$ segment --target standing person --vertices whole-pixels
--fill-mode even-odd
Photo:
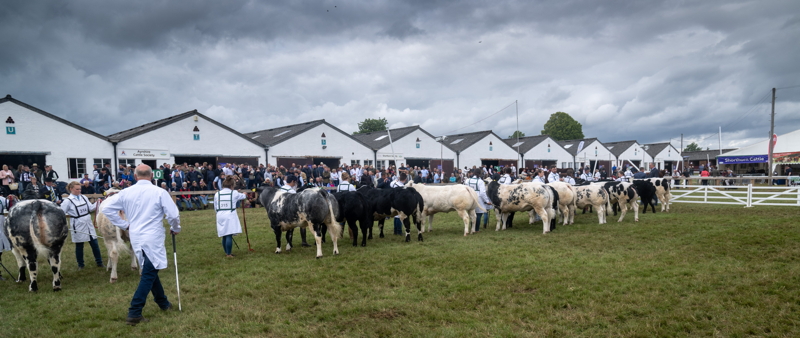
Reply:
[[[472,177],[468,180],[466,185],[470,187],[475,190],[478,195],[478,199],[486,213],[477,213],[476,209],[476,216],[475,233],[479,232],[481,220],[481,218],[484,218],[484,229],[488,220],[488,215],[489,211],[492,207],[491,201],[486,194],[486,190],[484,181],[479,178],[482,173],[482,169],[478,168],[472,169]]]
[[[401,171],[397,179],[391,182],[390,188],[404,188],[407,181],[407,176],[406,172]],[[399,215],[394,217],[394,235],[403,235],[403,228],[402,230],[403,225],[399,218]]]
[[[162,221],[165,217],[171,228],[170,233],[174,235],[181,231],[179,213],[177,207],[167,192],[151,184],[153,174],[152,169],[144,163],[136,168],[134,174],[138,182],[131,187],[118,193],[116,199],[108,199],[103,212],[115,226],[129,231],[130,240],[134,253],[142,268],[140,282],[132,298],[126,321],[127,325],[134,325],[147,321],[141,314],[148,294],[152,291],[155,301],[162,310],[169,310],[172,306],[165,294],[158,275],[158,271],[167,267],[165,240]],[[122,219],[119,215],[119,211],[124,211],[128,221]]]
[[[3,196],[7,196],[7,195],[12,193],[9,186],[14,182],[14,176],[13,171],[9,170],[8,166],[4,164],[2,167],[2,171],[0,171],[0,180],[2,184],[2,192]]]
[[[285,180],[285,184],[280,187],[280,190],[286,193],[294,194],[297,193],[295,189],[298,183],[297,177],[294,175],[289,175],[288,174]]]
[[[246,199],[246,195],[234,190],[235,181],[232,177],[228,177],[222,183],[223,189],[215,194],[214,199],[214,207],[217,219],[216,224],[218,236],[222,238],[222,245],[227,258],[235,257],[232,253],[233,235],[241,234],[242,230],[236,210],[236,206],[238,202]],[[249,203],[245,200],[244,204],[246,207]]]
[[[5,234],[4,227],[5,217],[5,213],[8,208],[7,201],[5,197],[5,193],[0,194],[0,263],[2,258],[2,253],[5,251],[10,251],[12,248],[10,243],[8,239]],[[5,280],[2,276],[2,271],[0,271],[0,282]],[[7,168],[5,165],[2,167]]]
[[[75,253],[79,270],[84,269],[84,242],[89,242],[97,267],[104,267],[100,250],[97,239],[97,235],[94,228],[90,213],[95,211],[95,204],[89,202],[88,198],[81,194],[81,186],[77,181],[73,181],[68,184],[67,189],[70,193],[67,199],[61,203],[61,207],[65,214],[71,218],[69,225],[72,242],[75,243]]]
[[[503,169],[503,175],[498,181],[498,183],[504,185],[508,185],[512,184],[512,180],[510,175],[511,173],[511,167],[507,167]],[[513,224],[514,214],[516,213],[512,212],[508,216],[507,220],[506,225],[507,228],[511,228]]]
[[[574,179],[574,173],[573,169],[568,169],[565,176],[562,178],[564,183],[567,183],[574,186],[576,183]]]
[[[594,181],[594,176],[591,174],[589,169],[587,168],[583,171],[585,172],[581,175],[580,176],[581,179],[588,182]]]
[[[43,175],[43,179],[45,182],[48,178],[55,182],[60,178],[58,174],[53,170],[52,169],[52,165],[46,165],[45,167],[45,171]]]
[[[660,171],[655,167],[654,163],[650,163],[649,166],[650,171],[649,172],[649,177],[652,178],[659,178],[660,176]]]
[[[550,170],[550,172],[548,176],[548,182],[555,182],[562,181],[562,180],[557,170],[557,168],[556,166],[552,166]]]
[[[348,191],[356,191],[356,188],[351,184],[349,175],[346,171],[341,174],[341,182],[337,187],[337,192]]]

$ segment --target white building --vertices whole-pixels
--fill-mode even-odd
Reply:
[[[681,162],[682,156],[680,151],[668,142],[663,143],[643,144],[645,151],[649,154],[656,166],[661,170],[668,169],[671,171],[678,170],[682,170]]]
[[[417,166],[421,167],[436,168],[443,165],[444,172],[452,172],[455,164],[455,152],[441,142],[437,142],[435,137],[417,125],[408,127],[392,129],[385,131],[380,131],[353,135],[353,137],[370,146],[372,150],[376,152],[376,168],[383,168],[393,165],[399,167],[403,164],[412,167]]]
[[[620,168],[624,167],[627,165],[631,165],[637,168],[643,167],[648,170],[648,164],[653,161],[651,156],[647,153],[646,148],[633,139],[628,141],[610,142],[603,142],[603,144],[611,153],[614,157],[611,165]]]
[[[614,156],[597,138],[588,138],[584,139],[559,141],[559,144],[565,149],[573,155],[573,168],[576,169],[588,166],[592,169],[599,168],[600,164],[607,168],[611,168],[612,161],[614,160]]]
[[[119,163],[135,165],[143,163],[155,168],[164,163],[207,163],[211,164],[224,163],[247,163],[256,166],[260,163],[265,163],[266,157],[264,147],[250,138],[194,110],[190,111],[107,136],[114,148],[111,152],[118,159]]]
[[[375,160],[375,153],[370,147],[343,131],[328,123],[324,119],[248,133],[244,134],[249,138],[259,143],[266,148],[267,162],[272,165],[289,167],[294,163],[298,165],[307,165],[324,163],[331,168],[338,167],[342,164],[350,164],[373,165]]]
[[[58,173],[60,182],[80,179],[85,172],[91,174],[92,163],[111,163],[113,152],[112,144],[107,141],[106,137],[13,98],[8,95],[0,100],[0,114],[5,120],[5,131],[0,137],[0,165],[4,164],[10,167],[16,167],[20,164],[31,166],[35,163],[43,170],[45,165],[52,165],[54,170]]]
[[[490,130],[477,132],[460,134],[446,136],[445,145],[451,148],[456,154],[456,166],[459,168],[471,168],[475,166],[479,167],[483,165],[492,166],[506,166],[513,165],[519,168],[519,160],[520,156],[515,149],[506,144],[503,139]]]
[[[502,140],[507,144],[522,155],[523,167],[530,169],[543,167],[548,168],[555,165],[561,168],[567,168],[572,167],[573,158],[571,153],[566,150],[556,141],[546,135],[539,135],[537,136],[520,137],[519,140],[515,139],[508,139]]]

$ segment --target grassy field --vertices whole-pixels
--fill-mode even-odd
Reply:
[[[635,224],[630,213],[624,222],[598,225],[596,215],[578,215],[574,225],[557,228],[555,232],[542,236],[541,225],[527,225],[527,217],[518,214],[514,228],[502,232],[484,231],[466,238],[454,214],[438,216],[432,233],[426,233],[424,242],[405,243],[399,235],[372,239],[365,248],[350,246],[347,236],[340,244],[341,255],[333,256],[330,242],[324,246],[325,258],[314,260],[314,249],[298,247],[280,255],[273,254],[275,243],[263,209],[248,209],[248,225],[255,252],[247,253],[244,235],[237,238],[241,251],[234,247],[235,259],[225,258],[215,230],[212,211],[182,213],[183,232],[178,238],[183,311],[161,312],[150,298],[143,314],[152,321],[128,328],[124,323],[128,305],[138,281],[138,273],[129,270],[127,257],[122,259],[119,282],[109,285],[106,270],[92,267],[89,249],[86,254],[88,268],[77,272],[72,243],[63,252],[63,292],[49,292],[52,275],[42,259],[39,293],[27,293],[27,284],[0,281],[0,337],[173,335],[177,336],[421,336],[432,337],[495,336],[632,336],[637,337],[724,336],[800,336],[800,233],[797,228],[800,208],[719,206],[674,204],[671,213],[646,214]],[[173,304],[177,305],[170,244],[170,267],[159,274]],[[8,268],[16,266],[9,251],[1,257]]]

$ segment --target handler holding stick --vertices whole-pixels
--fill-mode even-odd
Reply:
[[[178,209],[167,192],[155,186],[151,182],[153,173],[151,168],[147,165],[142,164],[137,167],[134,174],[137,180],[136,184],[118,193],[118,198],[109,202],[104,208],[103,212],[115,226],[129,230],[131,244],[142,269],[141,279],[131,301],[126,324],[131,325],[149,321],[142,316],[142,311],[148,294],[152,291],[155,301],[162,310],[168,310],[173,307],[168,300],[158,276],[158,270],[167,268],[167,260],[165,244],[165,235],[162,223],[165,214],[173,235],[179,233],[181,228]],[[124,211],[128,220],[123,220],[119,215],[119,211]]]
[[[249,204],[246,199],[246,195],[234,190],[233,189],[236,182],[232,176],[228,176],[222,183],[223,189],[214,195],[214,207],[216,212],[218,237],[222,237],[222,246],[227,257],[235,257],[232,253],[233,235],[241,234],[242,230],[236,210],[236,206],[239,201],[244,200],[243,207],[245,207]]]

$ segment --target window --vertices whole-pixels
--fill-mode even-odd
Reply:
[[[93,164],[98,166],[98,168],[102,168],[105,164],[109,164],[111,163],[111,159],[99,158],[94,158],[93,160]]]
[[[351,166],[353,165],[360,164],[360,160],[351,160]]]
[[[376,162],[376,168],[380,170],[384,169],[385,167],[385,161],[381,160]]]
[[[77,179],[82,177],[83,174],[86,173],[86,159],[72,158],[68,158],[68,174],[69,178]]]
[[[363,162],[366,167],[367,165],[372,166],[373,162],[373,160],[364,160],[364,162]]]
[[[120,167],[122,165],[131,166],[135,166],[135,159],[120,159],[119,162]]]

